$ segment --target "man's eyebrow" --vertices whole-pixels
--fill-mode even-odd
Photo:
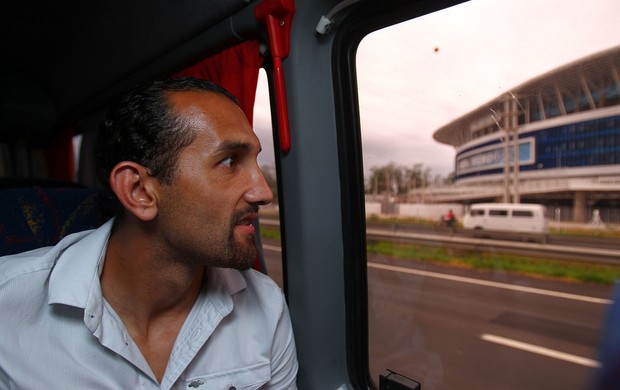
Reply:
[[[252,147],[250,143],[245,142],[241,141],[224,141],[223,143],[219,145],[215,151],[216,153],[220,152],[239,151],[239,150],[243,151],[247,151],[251,150]]]

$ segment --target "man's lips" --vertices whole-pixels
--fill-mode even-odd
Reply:
[[[253,233],[254,227],[253,223],[256,219],[259,216],[255,213],[252,213],[244,216],[235,223],[235,227],[250,229],[251,229]]]

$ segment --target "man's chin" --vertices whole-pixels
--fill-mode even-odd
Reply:
[[[258,259],[258,253],[255,245],[252,239],[252,243],[240,244],[236,245],[233,251],[233,256],[230,262],[230,267],[242,271],[244,271],[253,267],[257,263]]]

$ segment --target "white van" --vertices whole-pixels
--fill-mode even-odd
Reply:
[[[514,237],[516,232],[519,238],[523,239],[532,238],[546,242],[548,233],[548,222],[546,214],[546,209],[543,205],[537,204],[518,204],[496,203],[482,203],[472,205],[463,218],[463,228],[476,230],[475,236],[494,236]]]

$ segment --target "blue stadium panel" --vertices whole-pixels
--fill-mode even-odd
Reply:
[[[519,148],[520,172],[561,168],[570,168],[620,164],[620,115],[582,121],[519,134]],[[456,157],[457,179],[496,174],[501,174],[503,170],[505,152],[502,140],[498,139],[477,145],[459,152]],[[511,148],[510,161],[514,161]]]

